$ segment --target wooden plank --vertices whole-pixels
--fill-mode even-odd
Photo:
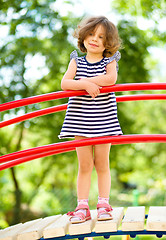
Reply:
[[[23,231],[21,231],[18,235],[16,239],[19,240],[36,240],[41,238],[43,233],[43,229],[49,225],[51,223],[60,217],[62,215],[54,215],[56,216],[47,217],[40,220],[40,222],[36,222],[36,223],[30,226]]]
[[[105,232],[116,232],[118,230],[118,226],[119,226],[123,217],[124,212],[124,208],[122,207],[118,207],[120,208],[113,208],[112,214],[113,218],[112,220],[102,221],[96,221],[95,228],[94,226],[94,230],[96,233]]]
[[[61,237],[66,235],[68,230],[69,220],[70,216],[69,216],[66,214],[62,216],[56,221],[55,221],[48,226],[43,230],[43,236],[44,238],[48,238]]]
[[[149,210],[147,221],[146,227],[148,231],[166,231],[166,207],[164,206],[161,207],[157,206],[155,207],[150,207]]]
[[[18,232],[22,224],[21,222],[20,224],[14,225],[4,229],[0,231],[0,239],[3,240],[1,239],[6,240],[10,239],[9,240],[11,239],[12,240],[13,236]]]
[[[84,234],[91,233],[95,223],[97,215],[97,211],[95,210],[91,210],[91,217],[92,219],[87,221],[83,223],[73,224],[70,223],[69,226],[69,234],[71,235]]]
[[[139,231],[144,230],[145,216],[145,208],[144,206],[140,206],[138,207],[128,207],[124,218],[122,222],[122,230],[125,231]]]
[[[3,230],[1,230],[0,235],[0,240],[16,240],[17,236],[19,232],[24,230],[25,229],[29,226],[32,225],[37,222],[41,220],[42,219],[38,219],[30,221],[29,221],[23,224],[22,223],[15,225],[9,227]]]

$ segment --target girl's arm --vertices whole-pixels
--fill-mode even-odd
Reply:
[[[104,86],[114,85],[116,83],[117,79],[117,77],[116,62],[114,59],[112,62],[107,65],[106,70],[106,74],[100,75],[93,77],[79,79],[82,81],[86,81],[94,83],[101,87]]]
[[[92,98],[95,98],[100,92],[100,86],[92,82],[88,81],[84,81],[84,79],[83,79],[80,81],[73,80],[76,74],[77,67],[76,63],[74,59],[73,58],[70,62],[67,70],[63,77],[62,81],[61,82],[61,86],[62,90],[86,90]]]

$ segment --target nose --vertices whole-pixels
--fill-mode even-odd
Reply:
[[[95,33],[93,36],[93,40],[96,41],[97,39],[97,37]]]

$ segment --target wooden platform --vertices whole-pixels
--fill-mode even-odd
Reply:
[[[166,207],[150,207],[147,219],[145,222],[145,209],[144,205],[139,207],[128,207],[125,212],[123,207],[113,208],[113,220],[105,221],[97,221],[96,218],[97,213],[96,210],[92,210],[91,213],[92,219],[84,223],[78,224],[71,224],[69,221],[69,216],[65,215],[57,215],[41,219],[34,220],[23,224],[22,223],[7,228],[0,231],[0,240],[34,240],[41,239],[41,240],[49,238],[58,240],[59,239],[70,239],[77,238],[81,240],[87,237],[103,236],[108,239],[112,235],[130,235],[133,237],[138,234],[155,234],[159,237],[166,234]]]

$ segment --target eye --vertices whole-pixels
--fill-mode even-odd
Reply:
[[[99,34],[99,38],[103,39],[104,37],[104,35],[102,33],[100,36]]]

